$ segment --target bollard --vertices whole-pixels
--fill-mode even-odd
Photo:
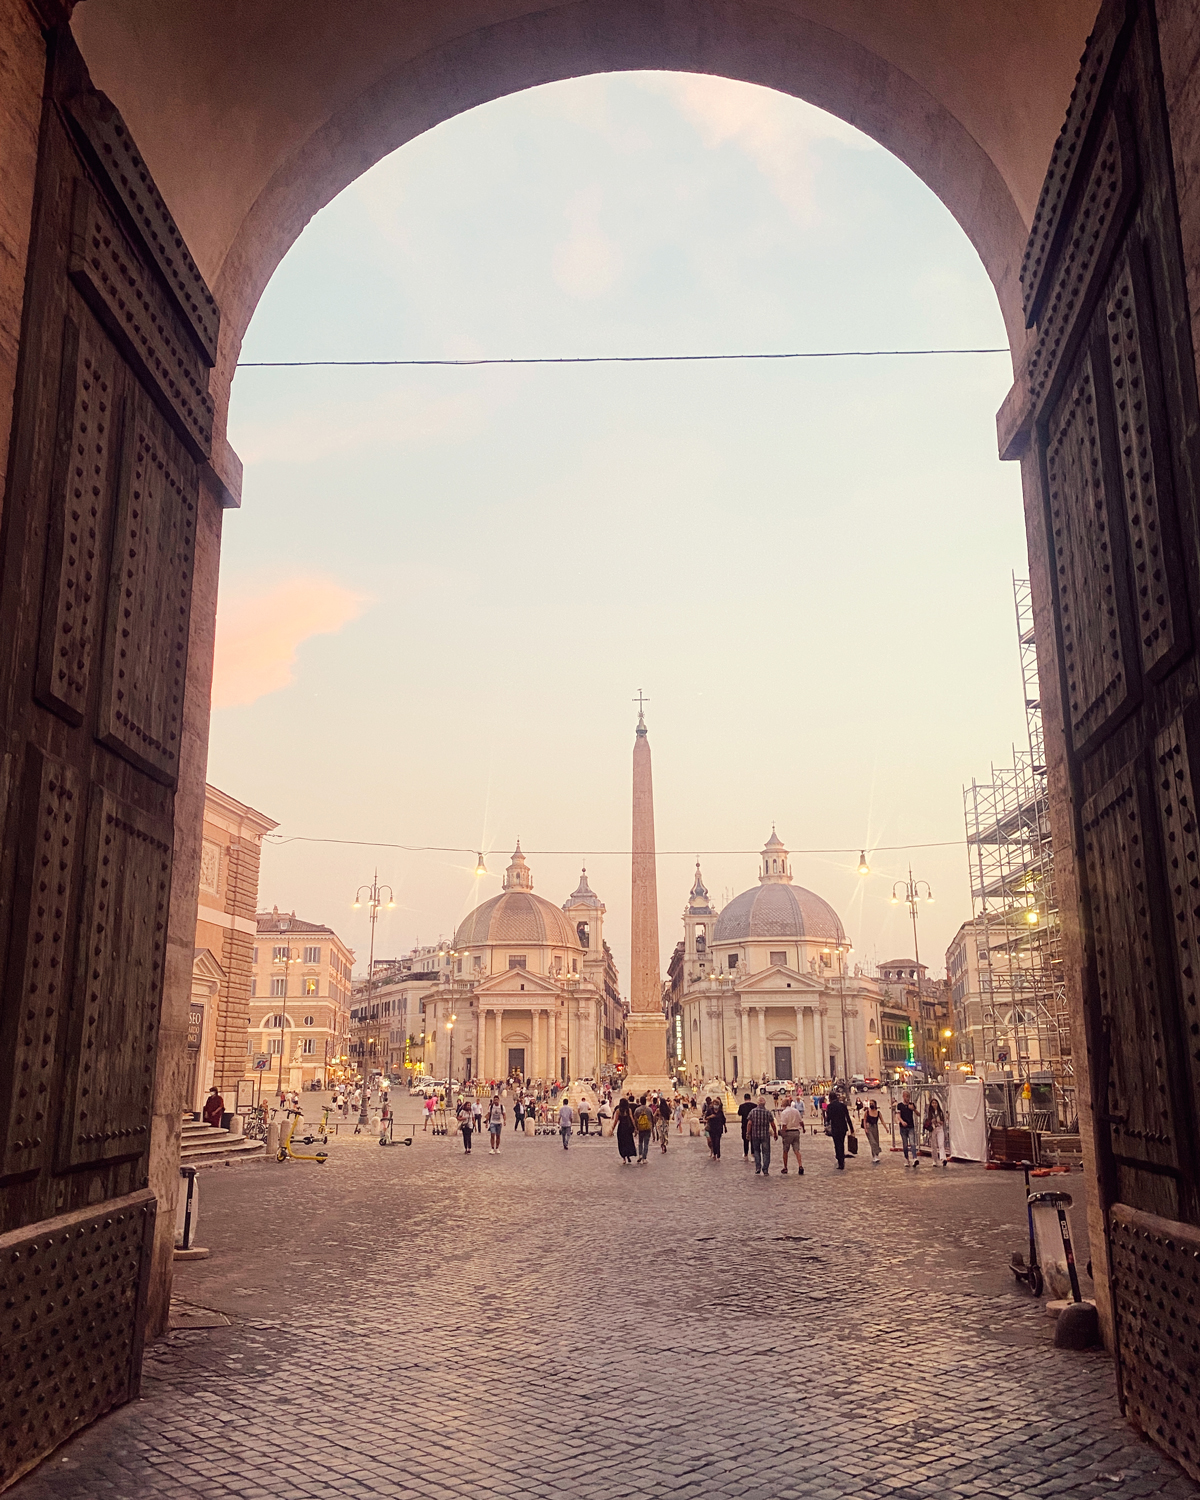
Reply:
[[[278,1122],[273,1122],[268,1125],[266,1141],[266,1154],[270,1157],[276,1157],[279,1148],[280,1128]]]
[[[244,1132],[245,1118],[240,1114],[233,1114],[230,1119],[229,1134],[231,1139],[242,1137]]]

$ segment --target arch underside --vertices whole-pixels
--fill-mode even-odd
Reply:
[[[751,0],[579,0],[535,7],[494,0],[382,8],[362,0],[302,0],[290,5],[260,0],[252,30],[235,0],[212,0],[203,17],[163,13],[153,0],[86,0],[73,23],[95,82],[120,108],[222,308],[221,342],[211,385],[222,435],[230,386],[245,328],[274,270],[312,215],[383,157],[453,115],[522,89],[586,74],[651,69],[713,74],[773,88],[820,106],[862,130],[903,160],[941,199],[971,239],[994,285],[1014,352],[1025,342],[1017,276],[1029,219],[1094,8],[1093,0],[1015,0],[997,20],[980,0],[928,0],[918,18],[902,0],[795,0],[770,6]],[[244,38],[236,57],[227,56],[230,35]]]

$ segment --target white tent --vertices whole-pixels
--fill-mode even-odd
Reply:
[[[954,1158],[975,1161],[986,1161],[988,1140],[987,1121],[983,1082],[978,1077],[965,1077],[960,1081],[953,1081],[949,1087],[949,1107],[948,1112],[951,1153]]]

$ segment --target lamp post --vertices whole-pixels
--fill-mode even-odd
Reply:
[[[839,985],[839,998],[842,1044],[841,1057],[843,1073],[843,1079],[849,1097],[850,1081],[848,1062],[844,984],[844,953],[840,944],[837,948]],[[827,948],[822,950],[825,956],[831,956],[831,950]]]
[[[907,881],[895,880],[890,900],[893,905],[904,903],[909,906],[912,923],[918,1004],[917,1009],[917,1027],[921,1030],[921,983],[917,925],[917,906],[921,896],[921,887],[924,887],[924,900],[931,904],[934,898],[928,882],[914,879],[910,864]]]
[[[289,944],[286,949],[284,957],[280,961],[284,966],[284,980],[283,1003],[279,1017],[280,1045],[278,1077],[278,1088],[281,1098],[283,1094],[282,1079],[283,1058],[285,1049],[286,1017],[290,970],[291,966],[299,961],[299,955],[294,953]]]
[[[380,908],[383,904],[382,893],[387,892],[387,909],[393,909],[395,904],[391,886],[379,886],[376,870],[369,886],[365,884],[359,887],[352,905],[353,909],[360,909],[363,903],[363,891],[367,892],[367,901],[369,909],[370,937],[367,990],[365,1004],[365,1019],[369,1028],[370,1020],[370,1004],[373,981],[373,958],[376,924]],[[369,1081],[367,1051],[367,1040],[364,1033],[363,1042],[363,1076],[358,1127],[364,1127],[369,1123],[368,1114]]]
[[[447,1096],[448,1115],[453,1116],[454,1111],[453,1100],[453,1033],[457,1017],[455,1013],[451,1013],[445,1025],[448,1036]]]

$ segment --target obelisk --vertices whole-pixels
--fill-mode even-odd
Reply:
[[[667,1022],[662,1008],[651,755],[644,715],[645,698],[638,692],[639,716],[633,752],[632,807],[632,879],[630,1013],[627,1019],[627,1070],[625,1087],[638,1094],[650,1088],[668,1088],[666,1045]]]

